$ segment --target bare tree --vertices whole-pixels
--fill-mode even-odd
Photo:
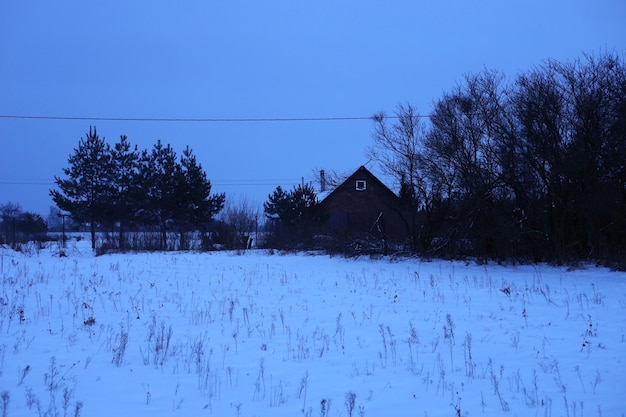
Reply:
[[[626,206],[626,172],[623,161],[626,149],[626,65],[618,55],[603,54],[567,63],[548,61],[544,65],[518,77],[516,93],[513,98],[516,114],[519,120],[523,156],[529,170],[536,180],[537,196],[535,213],[544,231],[554,256],[561,260],[579,256],[603,257],[613,252],[613,256],[623,256],[623,251],[616,249],[622,246],[626,220],[623,214]]]
[[[401,216],[404,222],[414,250],[422,250],[429,246],[433,236],[427,227],[433,223],[424,221],[424,216],[428,217],[432,207],[432,191],[425,175],[422,155],[424,142],[426,135],[426,128],[421,115],[409,104],[397,106],[394,116],[389,117],[383,113],[379,113],[373,116],[374,130],[372,134],[373,145],[367,148],[366,152],[368,157],[378,163],[384,173],[393,177],[399,186],[401,199],[403,204]],[[420,211],[422,215],[420,221]]]
[[[312,172],[312,176],[313,180],[310,183],[319,185],[318,189],[320,193],[331,192],[337,187],[341,184],[349,177],[350,173],[340,173],[333,169],[314,169]]]
[[[428,248],[438,254],[455,257],[469,255],[484,258],[570,261],[585,258],[606,261],[623,269],[626,243],[626,169],[624,163],[626,148],[626,66],[622,56],[606,53],[566,63],[552,61],[517,76],[513,84],[507,85],[502,74],[491,70],[466,76],[463,81],[436,101],[426,130],[423,118],[409,105],[399,106],[394,116],[379,114],[374,117],[374,145],[368,149],[368,155],[379,163],[385,172],[395,177],[400,185],[400,195],[405,203],[407,226],[416,249]]]
[[[507,142],[510,138],[510,127],[503,116],[504,107],[503,78],[498,72],[485,71],[479,74],[466,76],[464,82],[438,100],[431,116],[432,126],[426,142],[426,162],[430,180],[439,188],[445,190],[445,197],[451,205],[451,211],[445,236],[449,242],[466,242],[477,255],[490,257],[501,256],[498,250],[507,246],[510,235],[507,230],[508,214],[502,203],[510,201],[512,193],[504,180],[504,159],[507,155]]]
[[[16,226],[16,220],[18,216],[22,213],[22,208],[18,203],[8,202],[4,204],[0,204],[0,223],[2,234],[0,237],[0,243],[10,242],[14,245],[15,244]],[[1,238],[3,234],[4,238]]]
[[[257,234],[260,208],[251,203],[249,199],[241,195],[238,200],[227,199],[222,210],[216,219],[218,222],[218,238],[220,242],[227,249],[247,249],[252,247],[254,239],[258,239]]]

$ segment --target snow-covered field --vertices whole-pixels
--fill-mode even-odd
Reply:
[[[23,254],[0,248],[0,409],[3,417],[44,416],[407,416],[623,416],[626,412],[626,275],[591,266],[573,271],[546,266],[490,266],[441,261],[348,259],[337,257],[255,252],[118,254],[93,257],[86,242],[71,241],[67,257],[54,256],[58,248]]]

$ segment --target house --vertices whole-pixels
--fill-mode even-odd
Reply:
[[[403,219],[400,198],[365,167],[361,166],[343,182],[321,200],[318,206],[320,212],[324,214],[325,221],[322,227],[323,233],[341,239],[366,238],[382,239],[386,247],[387,241],[403,241],[406,236],[406,228]]]

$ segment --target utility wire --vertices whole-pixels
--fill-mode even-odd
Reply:
[[[166,122],[189,123],[244,123],[267,122],[307,122],[330,121],[348,121],[373,120],[377,117],[381,117],[387,119],[396,119],[400,116],[366,116],[344,117],[305,117],[283,118],[153,118],[149,117],[145,118],[123,117],[94,117],[72,116],[29,115],[0,115],[1,119],[19,119],[42,120],[68,120],[91,121],[119,121],[142,122]],[[431,116],[425,115],[414,115],[414,117],[421,118],[426,118]]]
[[[301,179],[290,179],[288,180],[278,180],[274,181],[270,180],[254,180],[250,182],[243,180],[235,180],[231,181],[227,180],[217,181],[211,181],[212,186],[226,187],[237,186],[268,186],[280,183],[284,185],[296,185],[301,183]],[[57,184],[48,180],[40,180],[0,179],[0,185],[38,185],[53,186]]]

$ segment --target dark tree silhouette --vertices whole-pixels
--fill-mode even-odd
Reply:
[[[317,196],[312,186],[308,184],[295,186],[291,191],[286,192],[279,186],[268,196],[268,200],[264,204],[264,212],[269,221],[274,242],[278,246],[286,245],[291,246],[295,244],[301,244],[311,239],[315,227],[321,219],[320,214],[317,209]]]
[[[167,249],[167,239],[168,223],[172,221],[179,216],[177,202],[178,193],[177,186],[181,175],[176,153],[170,145],[164,146],[159,139],[150,152],[144,152],[142,160],[142,186],[146,197],[143,208],[143,217],[146,222],[157,225],[160,233],[159,248]]]
[[[466,76],[463,81],[436,101],[421,141],[414,142],[415,115],[410,106],[402,106],[394,123],[381,116],[375,117],[374,140],[375,152],[369,153],[399,179],[401,199],[417,207],[420,230],[429,230],[433,238],[420,247],[445,256],[473,256],[481,258],[571,261],[589,259],[621,264],[626,257],[626,131],[626,66],[621,56],[608,53],[564,63],[551,61],[517,76],[512,84],[506,85],[504,75],[491,71]]]
[[[191,229],[200,230],[204,231],[215,215],[221,211],[224,206],[225,198],[225,193],[211,195],[211,184],[207,177],[205,172],[190,148],[188,146],[183,152],[180,159],[180,168],[176,171],[177,175],[176,179],[177,185],[177,209],[175,219],[179,225],[180,233],[180,244],[181,248],[185,246],[184,237],[185,232]]]
[[[394,115],[394,122],[390,123],[385,114],[380,113],[373,116],[374,128],[372,135],[374,144],[368,148],[366,152],[369,158],[379,163],[384,173],[393,177],[400,186],[400,195],[403,205],[401,216],[405,224],[414,251],[420,251],[429,246],[433,236],[431,228],[434,224],[430,217],[433,213],[434,193],[430,186],[432,183],[426,181],[425,176],[424,165],[421,159],[426,132],[425,125],[417,111],[410,104],[398,106]]]
[[[54,177],[58,189],[51,189],[50,194],[56,205],[62,210],[70,213],[73,219],[79,222],[89,223],[91,237],[92,249],[96,249],[96,227],[100,222],[108,220],[109,209],[107,205],[108,197],[112,194],[111,185],[112,171],[110,149],[104,138],[99,137],[95,127],[90,128],[89,133],[79,141],[79,145],[68,158],[69,167],[62,169],[67,178]]]
[[[111,163],[114,174],[111,179],[111,193],[110,197],[111,220],[119,222],[119,248],[123,250],[126,246],[125,232],[127,227],[136,220],[139,214],[144,195],[140,185],[140,154],[136,145],[133,147],[125,135],[121,135],[119,142],[115,143],[111,151]]]

